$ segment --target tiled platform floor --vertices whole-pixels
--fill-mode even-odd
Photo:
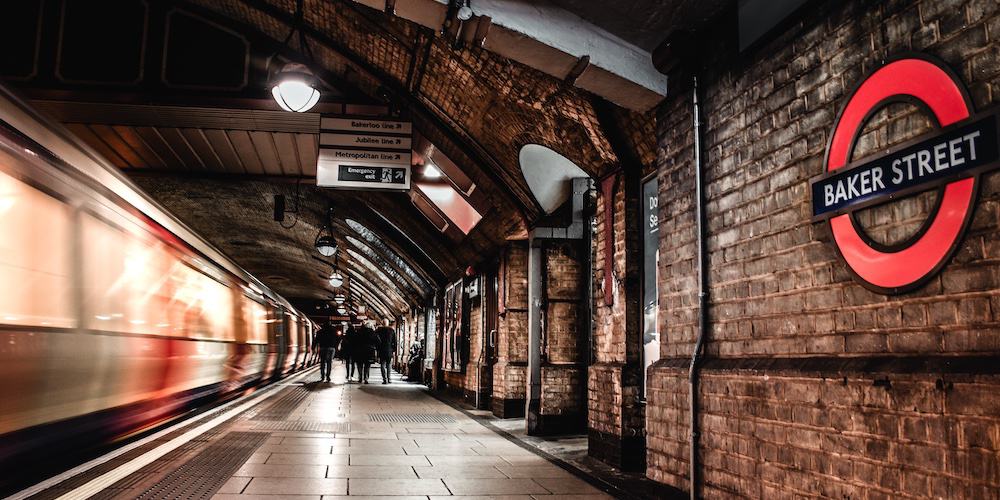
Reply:
[[[377,370],[373,370],[369,385],[346,384],[343,366],[335,363],[334,383],[317,383],[318,373],[303,385],[310,392],[285,420],[291,422],[341,424],[343,432],[273,431],[268,439],[225,484],[215,497],[219,500],[354,498],[430,499],[444,498],[517,499],[559,498],[592,499],[611,498],[591,485],[541,457],[512,443],[465,415],[428,395],[423,387],[400,382],[382,386]],[[453,421],[437,423],[373,422],[370,415],[379,413],[429,415]],[[246,430],[253,427],[252,419],[236,423],[229,431]]]

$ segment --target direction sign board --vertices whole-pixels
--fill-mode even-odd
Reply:
[[[320,162],[317,169],[317,186],[324,187],[362,189],[389,189],[408,190],[410,186],[410,165],[384,165],[362,162],[338,162],[324,163]]]
[[[390,136],[366,134],[328,133],[325,132],[320,134],[320,146],[353,147],[401,150],[410,151],[412,146],[412,140],[410,137],[398,136]]]
[[[410,186],[410,167],[412,159],[412,126],[411,122],[360,117],[326,116],[321,118],[319,155],[317,161],[317,186],[324,187],[358,189],[385,189],[408,190]]]
[[[368,118],[336,117],[325,116],[321,118],[321,123],[320,127],[322,131],[340,131],[349,133],[368,132],[372,132],[385,133],[409,136],[412,132],[412,123],[403,121],[385,120]]]
[[[335,162],[359,162],[385,164],[400,165],[409,165],[411,162],[411,152],[392,152],[380,151],[358,150],[338,148],[320,148],[318,163]]]

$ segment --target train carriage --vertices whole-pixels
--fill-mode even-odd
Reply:
[[[307,367],[312,324],[289,304],[163,210],[108,163],[59,126],[41,116],[0,87],[0,284],[0,372],[0,467],[7,471],[68,447],[88,446],[114,439],[180,414],[190,408]]]

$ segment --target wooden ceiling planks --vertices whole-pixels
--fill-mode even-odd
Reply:
[[[248,174],[259,175],[266,174],[260,158],[248,132],[243,130],[228,130],[226,132],[232,144]]]
[[[249,135],[252,145],[255,149],[257,154],[260,159],[264,174],[271,175],[285,175],[280,164],[272,135],[270,132],[262,131],[250,131]]]
[[[164,168],[167,162],[154,150],[149,146],[134,127],[119,125],[112,125],[111,127],[126,144],[142,158],[146,165],[152,168]]]
[[[245,174],[247,171],[239,155],[235,149],[226,131],[218,129],[206,129],[202,131],[209,142],[220,159],[222,166],[224,172],[236,174]]]
[[[208,141],[201,128],[181,128],[179,131],[187,143],[197,155],[207,170],[215,172],[223,172],[224,168],[220,157]]]
[[[277,155],[278,163],[280,164],[282,172],[286,175],[298,176],[302,175],[302,170],[296,145],[294,135],[290,133],[280,132],[271,133]]]
[[[206,166],[202,159],[196,153],[178,128],[170,127],[156,127],[155,130],[178,156],[180,160],[178,166],[185,170],[204,170]]]
[[[165,169],[171,169],[182,168],[183,160],[166,141],[156,128],[147,126],[138,126],[133,128],[137,134],[149,148],[155,152],[162,162],[160,166]]]
[[[318,135],[314,134],[296,134],[295,137],[302,174],[306,176],[315,176],[317,172],[318,148]]]

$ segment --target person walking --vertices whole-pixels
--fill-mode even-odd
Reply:
[[[384,324],[375,331],[377,357],[380,365],[380,370],[384,385],[391,383],[391,368],[390,364],[396,347],[395,331],[390,327],[391,321],[386,319]]]
[[[331,380],[332,361],[336,350],[336,336],[332,323],[326,322],[317,333],[314,344],[319,353],[320,363],[321,381],[330,382]]]
[[[351,325],[348,326],[343,339],[341,343],[340,350],[347,367],[347,382],[350,383],[354,377],[355,367],[354,357],[358,336],[357,330]],[[359,383],[360,381],[360,373],[359,375]]]
[[[375,352],[376,342],[374,330],[366,324],[357,329],[356,341],[353,348],[354,352],[353,354],[358,372],[359,382],[367,384],[370,372],[372,361],[375,357]]]

